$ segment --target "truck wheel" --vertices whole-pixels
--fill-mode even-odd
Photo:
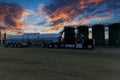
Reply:
[[[20,46],[22,45],[18,44],[18,48],[22,47]]]
[[[7,49],[8,45],[9,44],[4,44],[4,48],[5,46]]]
[[[40,47],[43,48],[44,46],[44,44],[41,44]]]
[[[17,44],[14,44],[15,49],[17,46]]]
[[[88,49],[90,50],[94,48],[93,47],[92,45],[88,45],[87,48]]]
[[[50,44],[47,46],[50,48],[52,48],[52,45]]]
[[[54,48],[58,48],[58,45],[56,44],[55,43]]]
[[[15,46],[12,44],[10,44],[10,47],[13,48]]]

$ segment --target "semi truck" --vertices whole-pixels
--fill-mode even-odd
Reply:
[[[94,39],[92,39],[84,38],[84,34],[82,34],[78,33],[76,28],[70,27],[65,27],[61,32],[57,33],[48,33],[44,34],[36,33],[26,33],[22,35],[17,35],[7,36],[5,42],[5,47],[23,47],[34,46],[36,45],[40,47],[55,48],[80,48],[89,49],[93,49],[94,47]]]

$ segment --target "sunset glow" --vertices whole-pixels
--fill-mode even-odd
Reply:
[[[71,25],[91,24],[102,23],[107,23],[120,22],[120,0],[80,0],[43,0],[28,0],[30,1],[24,0],[19,1],[17,0],[1,0],[0,3],[0,28],[2,32],[6,32],[10,34],[22,34],[28,32],[38,32],[42,33],[55,32],[59,32],[64,26]]]

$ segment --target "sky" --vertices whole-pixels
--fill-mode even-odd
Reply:
[[[105,24],[117,22],[120,22],[120,0],[0,0],[0,30],[9,34],[14,34],[33,33],[39,32],[42,33],[57,33],[63,29],[63,27],[71,25],[71,26],[76,25],[91,25],[99,23]]]

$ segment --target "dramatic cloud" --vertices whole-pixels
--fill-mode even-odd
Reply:
[[[0,29],[5,31],[14,30],[19,33],[22,33],[22,31],[21,27],[25,25],[27,25],[27,24],[22,22],[29,13],[30,12],[22,8],[18,5],[14,3],[9,3],[1,2],[0,5]]]
[[[88,1],[84,0],[73,0],[75,1],[71,0],[51,0],[51,4],[50,4],[46,6],[42,6],[41,10],[39,11],[46,13],[44,14],[48,14],[47,15],[46,19],[52,23],[48,29],[42,31],[44,32],[48,32],[58,30],[62,27],[66,26],[67,25],[73,25],[88,24],[92,23],[93,24],[100,22],[102,22],[104,20],[108,20],[109,23],[109,19],[113,18],[119,14],[115,15],[114,10],[117,10],[117,12],[120,8],[120,0],[86,0]]]
[[[111,23],[118,21],[120,21],[120,0],[49,0],[48,4],[42,3],[38,5],[37,3],[37,7],[33,6],[29,5],[25,5],[25,7],[23,8],[15,3],[9,3],[1,2],[0,5],[0,30],[19,33],[30,32],[32,31],[35,32],[39,31],[39,33],[42,29],[42,32],[57,32],[61,30],[64,26],[73,25],[90,24],[103,23],[107,23],[107,22]],[[28,10],[28,6],[29,7],[31,7],[30,10]],[[29,0],[28,3],[30,3]],[[31,8],[33,7],[33,9]],[[27,9],[25,9],[26,7]]]

